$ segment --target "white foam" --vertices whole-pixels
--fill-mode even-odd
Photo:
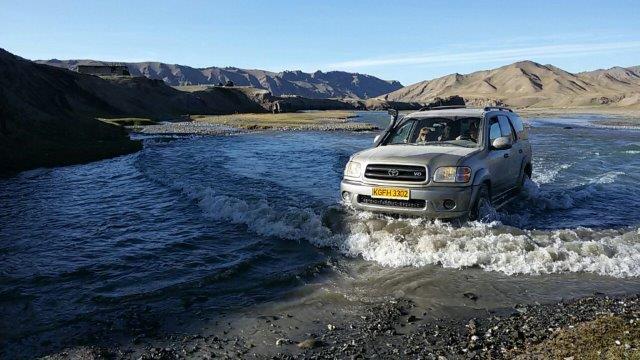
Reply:
[[[539,186],[545,184],[545,180],[551,182],[557,173],[557,172],[546,177],[543,174],[543,181],[537,181],[525,180],[524,195],[529,200],[532,207],[542,209],[569,209],[575,207],[578,202],[587,200],[596,194],[601,190],[600,185],[613,183],[621,176],[626,174],[620,171],[610,171],[599,175],[582,183],[577,187],[569,191],[558,189],[545,190]],[[565,169],[571,165],[563,165],[558,168]]]
[[[544,184],[553,182],[558,174],[562,171],[570,168],[573,164],[562,164],[558,166],[551,169],[542,169],[534,173],[534,179],[536,183],[540,184]]]
[[[600,231],[583,228],[572,230],[540,231],[525,231],[505,226],[497,222],[487,224],[475,223],[458,228],[445,224],[423,220],[416,224],[399,219],[387,219],[388,225],[381,230],[369,232],[356,229],[337,247],[347,255],[358,256],[391,267],[437,265],[452,268],[476,266],[489,271],[498,271],[509,275],[518,274],[543,274],[565,272],[587,272],[618,277],[640,276],[640,234],[638,230],[618,231],[608,230]]]
[[[603,175],[603,180],[599,181],[597,179],[592,181],[588,184],[584,185],[580,188],[569,191],[558,190],[550,191],[542,190],[539,184],[530,180],[526,180],[523,194],[528,201],[531,207],[542,209],[569,209],[574,207],[577,202],[588,199],[598,192],[598,185],[610,180],[614,181],[617,175],[608,176]]]
[[[394,218],[365,212],[339,211],[334,208],[328,209],[322,215],[307,209],[292,207],[276,209],[264,200],[251,202],[216,193],[210,189],[195,190],[184,190],[186,194],[197,200],[205,215],[215,220],[243,224],[252,232],[294,240],[306,240],[318,246],[334,248],[346,256],[359,257],[391,267],[438,265],[449,268],[479,267],[488,271],[498,271],[509,275],[518,274],[543,274],[567,272],[586,272],[617,277],[631,277],[640,276],[640,229],[614,230],[596,230],[585,228],[556,230],[552,231],[524,230],[504,225],[498,221],[487,223],[473,222],[459,228],[449,223],[418,218]],[[540,189],[535,183],[527,184],[528,191],[534,194]]]
[[[250,204],[243,200],[223,195],[217,195],[210,189],[206,189],[199,194],[199,203],[206,215],[216,220],[227,220],[237,224],[243,224],[256,233],[269,236],[276,236],[288,239],[298,239],[313,240],[319,238],[324,238],[330,234],[329,230],[323,226],[320,216],[309,210],[292,207],[275,211],[265,200]]]
[[[610,171],[603,174],[597,178],[591,180],[589,183],[594,184],[607,184],[615,182],[616,178],[621,175],[625,175],[625,173],[624,172],[616,171]]]

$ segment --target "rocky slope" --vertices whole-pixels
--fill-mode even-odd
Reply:
[[[306,73],[299,71],[270,72],[263,70],[249,70],[230,67],[222,68],[215,67],[201,68],[193,68],[189,66],[156,62],[139,62],[137,63],[126,63],[132,76],[143,76],[153,79],[160,79],[173,86],[184,85],[212,84],[225,83],[231,81],[238,86],[250,86],[255,88],[266,89],[276,96],[287,95],[296,95],[308,98],[353,98],[366,99],[388,93],[403,87],[398,81],[387,81],[369,75],[337,71]],[[103,62],[91,60],[53,60],[38,60],[37,62],[45,64],[75,70],[77,65],[98,64]]]
[[[544,65],[530,61],[522,61],[494,69],[476,72],[464,75],[458,73],[431,80],[420,82],[382,96],[385,100],[425,103],[436,97],[445,97],[453,95],[460,95],[473,105],[504,104],[516,107],[566,107],[608,105],[640,107],[640,67],[614,68],[574,74],[551,65]]]
[[[112,105],[87,90],[89,85],[84,76],[64,70],[36,64],[20,58],[0,49],[0,173],[22,170],[36,167],[83,162],[128,153],[139,149],[141,144],[129,140],[127,135],[121,128],[103,123],[87,115],[91,111],[107,113],[115,110]],[[88,82],[97,82],[94,78]]]
[[[122,128],[100,121],[96,118],[141,117],[155,119],[171,119],[183,114],[225,114],[239,112],[264,112],[262,101],[269,101],[270,94],[253,89],[215,88],[192,92],[185,92],[174,89],[160,80],[153,80],[142,77],[121,77],[108,79],[76,73],[65,69],[39,64],[26,60],[0,49],[0,173],[16,171],[43,166],[51,166],[84,162],[136,151],[142,146],[137,142],[130,141]]]

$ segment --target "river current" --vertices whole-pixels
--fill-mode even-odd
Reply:
[[[442,315],[463,304],[462,292],[473,291],[480,295],[477,307],[502,307],[518,302],[549,301],[601,292],[620,293],[640,290],[640,131],[608,129],[589,126],[590,116],[575,117],[527,119],[534,153],[534,177],[518,200],[492,214],[490,221],[459,226],[445,222],[392,217],[354,211],[340,205],[338,186],[349,155],[372,144],[374,133],[320,132],[268,132],[215,137],[149,137],[140,153],[88,164],[30,171],[0,180],[0,345],[12,349],[98,328],[102,331],[123,331],[132,324],[117,322],[128,312],[147,311],[163,321],[187,317],[195,312],[212,316],[304,293],[306,288],[339,294],[353,302],[402,295],[427,304]],[[384,125],[388,119],[384,113],[362,112],[359,120]]]

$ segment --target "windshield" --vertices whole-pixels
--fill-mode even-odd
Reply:
[[[392,130],[391,134],[387,139],[385,145],[403,144],[420,145],[446,145],[470,147],[476,147],[480,146],[479,127],[481,118],[477,117],[452,117],[450,118],[435,118],[409,119],[399,126]]]

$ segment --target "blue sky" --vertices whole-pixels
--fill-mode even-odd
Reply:
[[[640,65],[640,10],[638,1],[466,1],[247,1],[240,0],[224,1],[18,1],[0,0],[0,47],[28,59],[57,59],[86,58],[114,61],[159,61],[200,67],[211,66],[231,66],[272,70],[342,70],[366,73],[408,84],[455,72],[464,73],[503,65],[525,59],[552,64],[574,72],[618,65],[625,66]]]

